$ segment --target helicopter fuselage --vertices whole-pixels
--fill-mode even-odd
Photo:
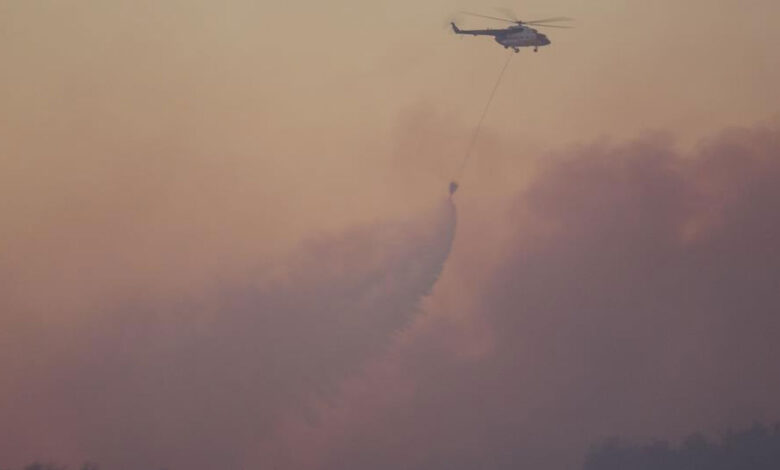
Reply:
[[[531,28],[523,27],[525,28],[509,29],[503,34],[497,34],[495,37],[495,41],[506,47],[536,47],[549,45],[550,41],[546,35],[542,34]]]
[[[484,36],[493,36],[496,42],[507,48],[512,48],[516,51],[521,47],[532,47],[536,48],[552,44],[547,36],[530,27],[524,26],[513,26],[508,28],[502,29],[466,30],[460,30],[453,22],[452,26],[455,33],[463,35]]]

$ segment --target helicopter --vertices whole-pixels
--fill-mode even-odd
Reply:
[[[495,41],[508,49],[511,48],[517,53],[520,47],[534,47],[534,52],[538,52],[538,48],[544,46],[551,44],[550,39],[544,34],[540,33],[532,27],[571,28],[571,26],[546,24],[565,21],[571,21],[571,18],[563,17],[556,17],[530,21],[522,21],[517,19],[510,11],[506,13],[511,18],[505,18],[466,12],[461,12],[462,14],[489,19],[512,23],[508,28],[499,29],[462,30],[453,22],[450,23],[454,32],[459,35],[490,36],[494,37]]]

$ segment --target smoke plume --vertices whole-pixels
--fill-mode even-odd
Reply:
[[[472,231],[462,229],[446,275],[436,290],[446,299],[468,289],[467,303],[441,302],[434,305],[435,315],[406,339],[399,351],[365,377],[362,385],[352,387],[328,421],[311,425],[307,441],[326,442],[322,459],[306,468],[509,469],[523,468],[568,469],[581,465],[589,446],[611,436],[645,440],[658,436],[677,440],[697,430],[712,432],[757,421],[772,422],[780,415],[780,381],[775,371],[780,325],[777,313],[780,306],[778,241],[780,237],[780,132],[774,127],[728,130],[704,141],[690,154],[678,151],[667,137],[651,136],[621,145],[593,144],[549,157],[529,188],[504,205],[504,217]],[[490,258],[496,244],[501,256]]]
[[[365,361],[385,348],[395,333],[405,327],[417,312],[420,300],[432,290],[451,248],[455,227],[455,208],[448,200],[430,213],[401,223],[383,223],[309,241],[288,256],[239,279],[224,279],[207,291],[171,300],[138,294],[119,305],[106,306],[94,319],[66,332],[68,337],[55,339],[57,357],[46,355],[45,337],[31,337],[29,348],[47,357],[18,357],[13,361],[16,385],[3,391],[3,403],[18,403],[13,409],[3,407],[2,455],[8,464],[28,462],[41,457],[66,462],[77,462],[89,458],[111,469],[158,468],[247,468],[249,453],[269,438],[285,413],[317,417],[307,406],[314,398],[327,399],[340,379],[357,372]],[[35,366],[36,360],[50,364],[43,369]],[[14,354],[8,344],[4,353]]]

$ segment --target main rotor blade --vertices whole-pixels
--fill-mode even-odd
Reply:
[[[549,18],[529,21],[524,21],[521,23],[531,25],[541,23],[557,22],[566,21],[573,21],[573,19],[568,17],[551,17],[553,18]]]
[[[517,23],[517,21],[510,20],[505,18],[496,17],[492,16],[479,14],[465,11],[461,11],[460,13],[472,16],[501,21],[511,23]]]
[[[520,22],[520,21],[515,13],[512,9],[503,7],[496,7],[495,10],[503,14],[507,19],[511,19],[515,22]]]
[[[555,25],[537,24],[533,24],[532,26],[536,27],[551,28],[570,29],[574,29],[574,27],[572,26]]]

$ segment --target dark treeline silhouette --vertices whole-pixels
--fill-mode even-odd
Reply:
[[[23,470],[69,470],[71,467],[56,464],[52,463],[46,463],[36,462],[23,467]],[[91,462],[87,462],[78,467],[78,470],[100,470],[99,466]],[[7,470],[3,467],[0,467],[3,470]]]
[[[51,463],[47,463],[35,462],[24,467],[20,470],[69,470],[72,468],[67,466]],[[79,467],[78,466],[78,470],[100,470],[100,468],[97,464],[90,462],[86,462]],[[0,467],[0,470],[9,470],[4,467]]]
[[[677,446],[661,441],[646,445],[633,445],[614,439],[592,449],[587,457],[582,470],[780,470],[780,422],[771,428],[757,424],[746,430],[737,432],[729,431],[718,440],[710,441],[700,434],[690,436]]]
[[[618,439],[612,439],[591,449],[585,460],[582,470],[780,470],[780,422],[771,427],[759,424],[740,432],[728,431],[718,440],[709,440],[701,434],[694,434],[685,439],[681,444],[674,446],[665,441],[657,441],[651,444],[641,445],[631,444]],[[68,470],[70,467],[54,464],[37,462],[26,466],[22,470]],[[88,462],[79,467],[79,470],[100,470],[98,465]],[[9,470],[1,466],[0,470]]]

